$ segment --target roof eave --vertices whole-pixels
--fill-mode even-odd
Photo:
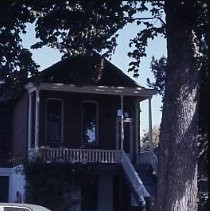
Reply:
[[[103,86],[83,86],[81,87],[69,84],[55,83],[43,83],[37,84],[30,82],[30,83],[25,86],[25,87],[29,93],[30,93],[37,89],[41,90],[52,91],[60,91],[67,92],[84,93],[94,94],[113,95],[130,96],[143,97],[148,98],[153,96],[153,95],[157,93],[157,91],[153,89],[148,89],[140,87],[130,88],[132,87],[123,87]]]

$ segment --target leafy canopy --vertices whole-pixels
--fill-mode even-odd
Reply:
[[[32,59],[32,55],[28,49],[23,48],[21,39],[20,34],[25,32],[25,22],[30,22],[35,19],[30,15],[30,11],[26,6],[22,5],[17,2],[9,1],[3,1],[0,5],[0,83],[1,98],[2,97],[7,99],[11,95],[13,98],[14,93],[18,93],[20,91],[20,87],[24,84],[29,76],[34,75],[37,71],[38,66]]]
[[[146,56],[146,49],[148,42],[158,36],[166,36],[166,25],[164,21],[164,1],[96,1],[98,0],[87,1],[47,0],[39,1],[33,0],[29,1],[25,0],[9,0],[1,2],[0,10],[0,88],[2,92],[6,91],[13,95],[14,91],[21,90],[21,88],[26,82],[28,77],[35,75],[38,71],[38,66],[33,60],[29,49],[26,49],[22,46],[21,33],[26,33],[26,23],[35,23],[36,38],[39,39],[37,43],[33,44],[32,48],[40,48],[46,45],[60,50],[64,54],[63,58],[83,53],[86,54],[93,50],[104,54],[104,56],[109,57],[113,54],[117,45],[118,31],[128,24],[136,24],[140,29],[134,38],[131,38],[129,45],[131,50],[127,53],[131,59],[129,71],[133,72],[134,76],[138,77],[141,58]],[[200,46],[199,54],[197,58],[200,65],[206,64],[207,58],[207,4],[206,0],[199,0],[197,3],[197,27],[195,32]],[[155,74],[160,74],[154,69],[160,65],[153,58],[153,64],[152,69]],[[161,84],[154,84],[154,86],[159,85],[163,86],[162,81]],[[159,60],[163,64],[164,60]],[[161,77],[165,75],[162,72]]]
[[[146,19],[156,20],[160,19],[160,13],[157,7],[163,4],[156,0],[152,4],[153,8],[150,11],[152,15],[148,18],[141,18],[134,16],[148,10],[147,1],[96,1],[87,1],[47,0],[39,1],[33,0],[29,1],[25,0],[11,0],[1,3],[0,8],[0,79],[1,83],[0,88],[5,98],[15,94],[20,93],[22,87],[26,82],[28,77],[35,75],[38,71],[38,65],[33,61],[31,52],[22,46],[21,33],[26,33],[26,23],[35,23],[36,38],[39,40],[31,48],[39,48],[46,45],[60,50],[64,54],[63,58],[83,53],[85,54],[93,50],[99,52],[103,51],[104,56],[109,57],[113,54],[117,44],[118,30],[123,28],[127,24],[135,22],[139,25],[143,23],[145,26],[150,27],[150,33],[152,29],[161,30],[158,28],[151,28],[152,26]],[[146,37],[141,43],[139,33],[137,38],[130,42],[133,46],[135,42],[139,42],[146,46]],[[131,70],[137,75],[138,71],[134,68],[139,62],[131,64]],[[138,56],[135,51],[129,55],[136,59]],[[144,56],[144,46],[140,54]],[[150,37],[157,35],[149,33]],[[138,48],[142,44],[136,44]]]

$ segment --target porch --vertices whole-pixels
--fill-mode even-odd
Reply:
[[[36,84],[30,83],[26,86],[28,93],[28,131],[27,136],[28,152],[39,152],[42,156],[47,156],[47,159],[53,159],[57,160],[63,157],[73,163],[76,155],[76,160],[83,160],[87,158],[88,162],[98,162],[92,158],[104,157],[105,161],[112,159],[104,155],[114,155],[113,151],[117,151],[124,150],[128,155],[132,162],[140,161],[140,141],[140,110],[139,103],[144,100],[148,100],[149,140],[152,147],[152,116],[151,99],[156,90],[144,89],[141,87],[118,87],[90,86],[78,87],[73,85],[49,83]],[[87,150],[81,149],[82,145],[88,148],[93,148],[96,150]]]
[[[128,183],[137,203],[141,206],[145,204],[145,198],[151,197],[150,196],[134,167],[126,153],[122,150],[111,150],[89,149],[77,149],[57,148],[53,148],[43,147],[38,149],[31,149],[29,152],[29,159],[32,161],[36,159],[40,159],[43,163],[58,163],[81,164],[83,165],[88,164],[118,164],[121,166],[124,173],[128,181]]]

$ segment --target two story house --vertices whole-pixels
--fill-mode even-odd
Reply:
[[[1,100],[0,109],[0,201],[14,201],[16,191],[21,192],[24,200],[24,189],[25,183],[24,176],[18,170],[22,169],[21,159],[26,157],[30,160],[38,158],[49,165],[53,163],[65,163],[70,166],[81,163],[80,167],[90,165],[96,169],[94,182],[95,198],[92,207],[84,207],[81,200],[80,210],[111,210],[133,210],[145,205],[145,199],[150,198],[150,193],[145,186],[135,168],[140,162],[140,102],[148,99],[150,131],[152,127],[151,106],[151,99],[156,92],[152,89],[147,89],[139,85],[111,63],[95,53],[91,56],[81,56],[65,59],[44,70],[35,78],[31,78],[25,86],[25,90],[19,98],[12,102]]]

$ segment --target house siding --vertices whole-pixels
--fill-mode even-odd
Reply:
[[[12,151],[12,136],[11,138],[12,130],[11,126],[12,112],[12,106],[10,105],[0,105],[0,166],[8,163],[7,160],[9,158],[10,154]]]
[[[15,106],[14,111],[12,124],[13,130],[12,128],[13,133],[12,135],[13,149],[13,153],[17,160],[18,159],[19,159],[26,155],[27,149],[27,122],[28,114],[27,116],[28,106],[28,99],[26,94],[24,94]]]
[[[103,174],[105,175],[100,175],[98,181],[98,211],[113,211],[113,176],[109,174]]]
[[[120,96],[100,95],[87,94],[73,93],[65,93],[59,92],[41,91],[40,94],[40,124],[39,145],[47,145],[53,147],[61,146],[73,148],[78,148],[84,144],[82,140],[82,102],[87,101],[96,102],[98,106],[98,133],[97,131],[98,138],[98,142],[95,148],[108,149],[116,149],[116,121],[117,111],[120,107]],[[63,138],[62,143],[55,144],[47,143],[46,140],[46,102],[48,98],[59,99],[63,101]],[[125,98],[125,105],[129,105],[134,118],[134,100],[130,98]],[[135,128],[133,128],[133,132],[135,132]],[[135,144],[132,145],[135,146]]]

